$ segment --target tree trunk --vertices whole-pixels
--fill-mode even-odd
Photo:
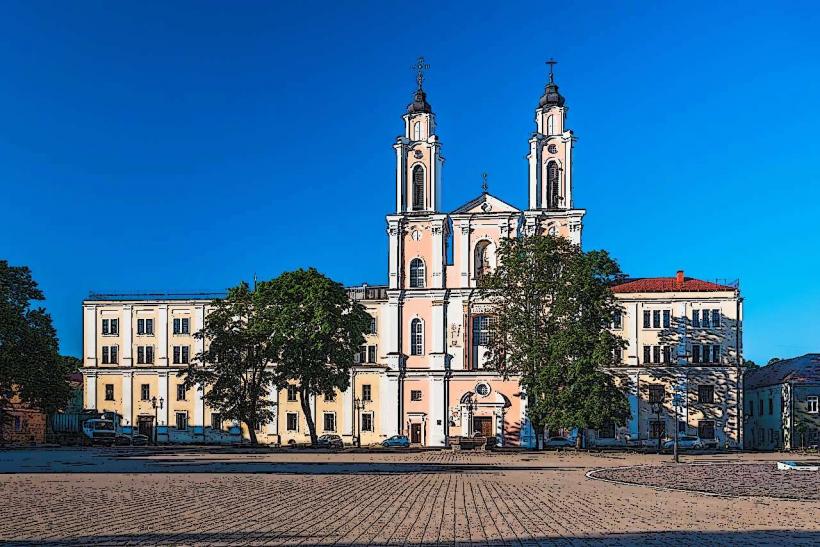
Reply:
[[[245,422],[248,428],[251,445],[255,446],[258,445],[258,442],[255,429],[255,424],[250,421],[251,420],[246,420]]]
[[[311,441],[311,446],[316,447],[318,442],[317,439],[316,428],[310,408],[310,403],[305,389],[300,387],[300,403],[307,423]]]

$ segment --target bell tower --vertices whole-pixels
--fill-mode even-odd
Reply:
[[[439,211],[440,205],[441,170],[443,159],[440,154],[440,143],[435,133],[435,118],[423,88],[424,72],[429,67],[421,56],[414,67],[417,71],[417,88],[403,118],[404,122],[404,134],[398,137],[394,146],[396,154],[396,213],[434,213]]]
[[[579,245],[581,241],[582,220],[585,210],[573,208],[572,191],[572,154],[574,142],[573,132],[565,127],[568,109],[554,79],[554,66],[557,62],[551,59],[545,63],[549,66],[549,80],[535,110],[535,120],[536,128],[529,141],[529,153],[527,157],[529,165],[529,207],[525,214],[527,233],[560,235]]]

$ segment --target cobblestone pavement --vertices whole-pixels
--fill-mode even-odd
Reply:
[[[760,496],[804,500],[820,500],[820,473],[805,471],[779,471],[775,462],[765,463],[743,463],[724,465],[690,465],[638,466],[623,468],[604,469],[594,472],[594,476],[606,479],[659,487],[707,492],[727,496]]]
[[[311,545],[322,544],[369,545],[716,545],[762,545],[780,542],[798,545],[820,544],[820,501],[782,501],[765,498],[723,498],[621,485],[588,479],[584,473],[595,468],[640,464],[665,465],[657,456],[573,454],[567,453],[455,454],[443,451],[396,454],[265,453],[244,454],[226,451],[16,451],[0,452],[0,495],[0,544],[107,545]],[[749,457],[700,457],[700,461],[734,461],[752,463]],[[59,462],[60,472],[42,472],[49,462]]]

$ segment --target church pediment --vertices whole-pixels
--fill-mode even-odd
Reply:
[[[519,213],[519,209],[486,192],[485,193],[457,208],[450,214],[469,214],[492,213]]]

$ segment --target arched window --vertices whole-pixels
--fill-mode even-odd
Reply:
[[[425,288],[425,269],[424,262],[419,258],[413,258],[410,263],[410,274],[409,279],[411,288]]]
[[[547,207],[550,209],[557,209],[559,206],[559,190],[560,170],[557,162],[551,160],[547,167],[547,182],[548,200]]]
[[[552,115],[548,117],[547,124],[547,135],[550,136],[554,134],[554,118]]]
[[[420,165],[416,165],[413,170],[412,177],[412,210],[424,210],[424,168]]]
[[[411,355],[423,355],[424,350],[423,329],[423,324],[421,320],[415,317],[411,322]]]
[[[493,267],[491,252],[491,243],[485,239],[477,243],[475,249],[474,263],[475,271],[475,278],[478,279],[491,272]]]
[[[421,123],[419,122],[415,122],[413,129],[413,139],[417,141],[421,140]]]

